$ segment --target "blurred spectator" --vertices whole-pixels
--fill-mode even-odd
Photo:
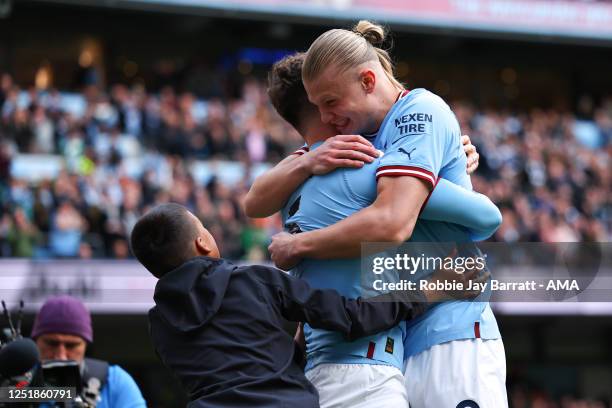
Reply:
[[[54,255],[60,257],[75,257],[79,254],[79,250],[82,233],[85,229],[85,222],[82,216],[70,201],[66,200],[60,204],[52,220],[49,240],[51,250]]]
[[[108,94],[94,86],[88,86],[79,94],[63,94],[57,91],[41,92],[21,90],[6,73],[0,79],[0,253],[4,256],[50,256],[92,258],[100,257],[129,258],[127,239],[136,220],[151,206],[170,200],[186,206],[205,222],[222,248],[224,257],[259,261],[267,257],[267,240],[281,228],[278,215],[265,220],[248,220],[241,210],[242,199],[249,186],[252,164],[276,162],[292,152],[301,141],[298,135],[278,117],[268,103],[263,82],[247,80],[239,98],[199,100],[190,92],[177,93],[172,87],[165,87],[157,94],[148,94],[142,86],[129,87],[119,84],[111,87]],[[481,155],[481,166],[472,178],[474,189],[487,195],[501,207],[505,221],[493,239],[500,241],[609,241],[611,237],[610,165],[612,126],[612,97],[597,103],[589,98],[581,98],[575,113],[536,109],[514,112],[477,108],[463,101],[452,104],[464,134],[470,134]],[[67,169],[55,175],[36,174],[32,181],[11,177],[10,169],[16,155],[29,153],[52,154],[64,159]],[[197,169],[202,162],[210,165],[204,174]],[[218,165],[221,160],[234,162],[225,167]],[[241,165],[248,170],[234,170]]]
[[[7,236],[7,240],[10,246],[12,256],[23,258],[31,258],[34,254],[36,246],[41,244],[41,235],[36,226],[30,222],[23,209],[17,208],[14,213],[12,225],[9,224]]]
[[[599,137],[596,145],[579,138],[575,131],[578,123],[589,119],[583,114],[579,122],[573,114],[535,109],[530,112],[517,112],[478,111],[470,104],[458,102],[453,105],[463,132],[469,134],[480,151],[481,167],[472,177],[475,190],[487,195],[501,207],[505,220],[493,239],[506,242],[523,241],[563,242],[588,241],[609,241],[611,237],[611,219],[612,205],[609,194],[612,178],[609,170],[612,148],[607,137]],[[602,135],[609,131],[609,123],[612,119],[612,101],[607,99],[602,106],[595,109],[599,118],[597,126],[592,121],[596,134]]]

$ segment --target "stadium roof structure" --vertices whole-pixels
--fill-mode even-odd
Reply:
[[[287,22],[336,23],[367,18],[387,24],[396,29],[427,32],[440,32],[491,37],[520,38],[550,41],[598,43],[604,45],[612,45],[612,2],[602,1],[585,2],[574,0],[430,0],[426,1],[414,0],[103,0],[42,0],[48,2],[94,6],[161,11],[223,17],[244,18]]]

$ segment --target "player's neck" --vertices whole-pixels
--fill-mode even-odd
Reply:
[[[372,129],[364,129],[365,133],[376,133],[386,116],[398,99],[403,89],[399,89],[390,82],[383,85],[379,92],[376,105],[377,105],[376,109],[372,116],[373,120],[372,125]]]
[[[398,101],[401,94],[404,90],[397,87],[391,83],[387,83],[381,93],[382,102],[380,108],[383,113],[380,114],[382,115],[381,122],[388,112],[397,101]]]

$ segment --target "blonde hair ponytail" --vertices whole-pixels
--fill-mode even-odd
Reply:
[[[324,33],[315,40],[307,52],[302,71],[302,76],[305,81],[316,79],[328,66],[337,66],[341,72],[369,61],[379,61],[386,75],[393,85],[401,89],[405,87],[395,78],[393,63],[387,51],[381,48],[386,38],[386,32],[383,27],[366,20],[361,20],[354,26],[352,31],[341,29],[333,29]]]
[[[363,37],[369,43],[375,47],[381,47],[386,37],[386,33],[385,29],[381,26],[374,24],[369,21],[365,20],[361,20],[353,27],[352,31]]]

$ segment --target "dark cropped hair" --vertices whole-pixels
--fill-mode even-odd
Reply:
[[[268,77],[268,88],[267,92],[272,104],[280,116],[300,132],[303,130],[304,121],[309,115],[315,114],[317,110],[316,106],[310,103],[302,81],[302,68],[305,57],[305,53],[297,53],[285,57],[273,65]]]
[[[192,244],[197,236],[198,230],[193,218],[185,207],[174,203],[158,205],[141,217],[135,225],[131,234],[131,245],[132,251],[136,257],[153,275],[160,278],[166,273],[176,268],[196,255]]]

